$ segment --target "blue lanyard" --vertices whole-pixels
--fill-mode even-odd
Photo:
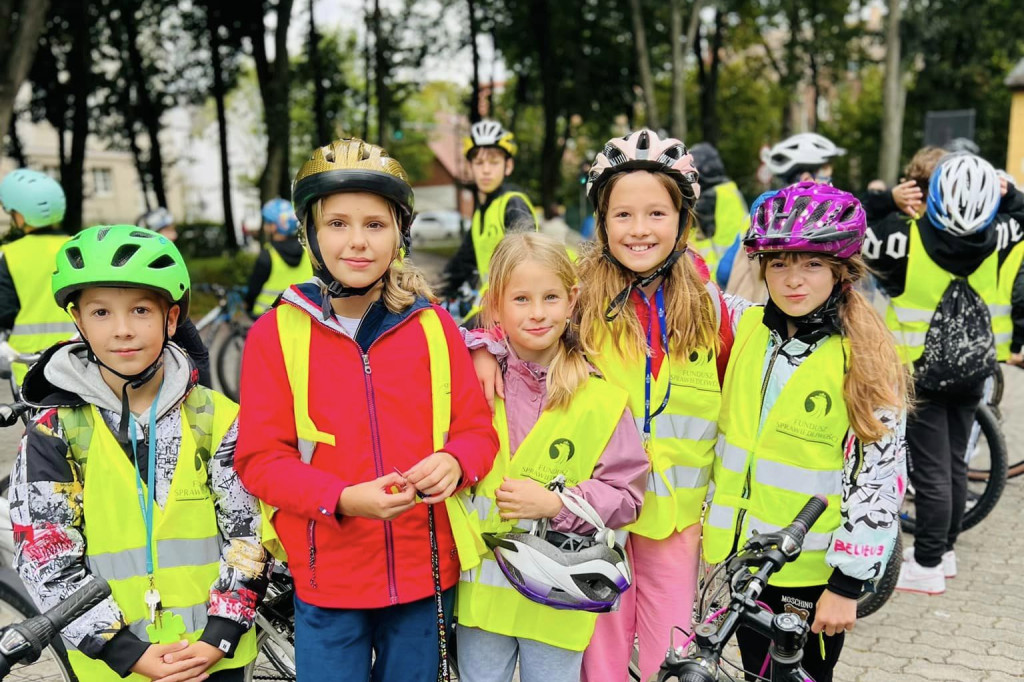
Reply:
[[[149,494],[148,499],[142,485],[141,476],[138,464],[136,429],[134,423],[130,431],[130,438],[134,458],[137,493],[140,506],[143,514],[146,527],[146,562],[148,575],[152,577],[154,573],[154,564],[152,543],[154,527],[155,497],[155,480],[156,458],[155,454],[156,440],[156,412],[163,381],[162,380],[149,410],[149,429],[147,487]]]
[[[645,379],[645,408],[643,435],[645,443],[651,439],[651,423],[653,419],[664,411],[669,401],[671,390],[671,381],[667,382],[665,396],[660,406],[655,412],[651,413],[652,359],[653,348],[652,346],[653,320],[649,318],[647,329],[647,342],[649,350],[646,358]],[[662,348],[665,358],[668,359],[669,349],[667,327],[663,288],[661,283],[655,293],[655,306],[660,328],[660,336]],[[636,290],[650,309],[650,302],[641,289]]]

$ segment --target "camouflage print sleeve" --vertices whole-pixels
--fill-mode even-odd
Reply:
[[[86,567],[82,504],[83,483],[80,469],[73,460],[55,409],[49,409],[37,415],[28,428],[17,453],[11,479],[10,510],[15,542],[15,566],[30,595],[41,610],[47,610],[64,600],[95,578]],[[106,643],[128,625],[115,601],[109,597],[62,631],[64,637],[86,654],[95,658]]]
[[[826,558],[827,563],[851,578],[862,580],[874,580],[880,576],[893,549],[899,529],[898,513],[906,488],[906,469],[905,414],[887,410],[877,410],[876,414],[889,430],[878,442],[862,444],[850,429],[844,444],[845,462],[840,526],[834,533]]]
[[[256,607],[265,594],[274,560],[262,546],[261,515],[258,500],[245,489],[234,467],[234,460],[238,429],[237,419],[231,426],[210,462],[209,473],[223,545],[219,578],[211,588],[209,614],[236,622],[247,630],[253,626]]]

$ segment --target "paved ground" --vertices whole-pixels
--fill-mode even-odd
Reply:
[[[1024,534],[1020,530],[1024,515],[1024,477],[1010,481],[998,506],[982,524],[963,535],[958,545],[959,577],[948,582],[946,594],[936,597],[898,593],[881,611],[861,621],[847,639],[846,648],[836,674],[836,682],[907,682],[925,680],[992,681],[1024,680]],[[1007,367],[1007,389],[1004,401],[1004,426],[1012,460],[1022,458],[1024,450],[1024,373]],[[0,472],[8,473],[20,435],[19,428],[0,429]],[[434,280],[439,263],[422,257],[424,268]],[[0,386],[0,403],[11,399],[5,381]],[[912,537],[904,537],[905,544],[912,544]]]

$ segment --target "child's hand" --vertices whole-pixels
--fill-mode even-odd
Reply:
[[[495,395],[504,398],[503,380],[500,366],[496,358],[484,348],[471,351],[471,355],[476,373],[487,401],[493,414]]]
[[[169,664],[191,660],[204,661],[202,665],[192,670],[194,677],[179,677],[173,676],[166,678],[161,678],[155,682],[180,682],[186,680],[199,680],[206,679],[205,671],[221,660],[226,655],[223,651],[205,642],[197,641],[187,646],[184,650],[163,654],[162,659],[164,663]]]
[[[151,644],[130,670],[135,673],[152,680],[160,680],[164,682],[184,682],[188,680],[204,679],[205,671],[210,665],[205,657],[193,657],[173,663],[167,663],[163,661],[164,656],[185,651],[189,646],[187,639],[170,644],[163,645],[157,644]]]
[[[894,202],[900,211],[913,217],[917,217],[923,196],[921,191],[914,180],[907,180],[893,187],[891,191]]]
[[[462,476],[462,469],[457,459],[447,452],[439,451],[428,456],[412,467],[404,476],[410,485],[426,496],[422,500],[430,505],[443,501],[454,493]]]
[[[822,594],[817,603],[815,617],[811,629],[814,634],[824,631],[826,635],[833,636],[853,629],[857,618],[857,600],[841,596],[826,589]]]
[[[560,497],[554,492],[532,479],[512,479],[506,476],[503,482],[496,492],[496,500],[503,520],[518,519],[530,519],[553,518],[562,510],[563,504]]]
[[[339,513],[344,516],[355,516],[379,520],[392,520],[415,506],[415,489],[398,473],[391,473],[374,480],[346,487],[340,495],[337,507]]]

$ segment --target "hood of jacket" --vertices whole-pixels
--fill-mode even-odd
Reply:
[[[26,377],[22,388],[24,400],[35,407],[70,407],[90,404],[121,414],[121,396],[116,394],[103,380],[99,364],[89,359],[86,345],[78,340],[51,347],[30,370]],[[157,419],[161,418],[180,403],[197,382],[198,372],[187,354],[174,343],[168,343],[163,352],[164,378],[157,405]]]
[[[694,159],[694,164],[698,171],[698,180],[702,191],[727,181],[724,164],[717,149],[709,143],[703,142],[693,146],[690,151]]]
[[[305,255],[305,251],[302,245],[297,238],[291,238],[280,241],[271,241],[270,244],[290,267],[295,267],[301,262]]]
[[[945,231],[936,229],[925,214],[918,222],[919,232],[924,249],[936,264],[945,270],[957,276],[968,277],[998,248],[998,231],[993,224],[975,234],[964,236],[955,236]]]

